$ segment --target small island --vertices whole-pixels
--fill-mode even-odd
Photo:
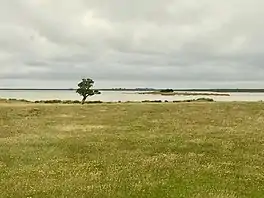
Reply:
[[[172,96],[177,96],[175,95],[182,96],[198,96],[196,95],[205,96],[230,96],[230,94],[226,93],[221,93],[205,92],[176,92],[172,89],[164,89],[162,90],[152,91],[144,92],[140,92],[137,94],[148,94],[155,95]]]

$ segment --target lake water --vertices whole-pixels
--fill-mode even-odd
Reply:
[[[103,91],[101,95],[96,95],[87,99],[93,101],[99,100],[101,101],[108,102],[123,101],[121,102],[130,101],[156,100],[162,100],[162,101],[166,100],[170,101],[177,100],[196,99],[201,97],[214,99],[216,101],[259,101],[264,100],[264,93],[230,93],[230,96],[205,96],[201,95],[193,96],[164,96],[158,95],[142,94],[138,94],[138,92],[128,91]],[[25,99],[30,101],[43,100],[52,100],[56,99],[63,100],[81,100],[81,97],[73,91],[15,91],[0,91],[0,98],[4,98]]]

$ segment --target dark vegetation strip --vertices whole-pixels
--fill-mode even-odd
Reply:
[[[186,102],[214,102],[214,100],[210,98],[198,98],[198,99],[180,100],[169,101],[167,100],[161,101],[163,100],[152,100],[134,101],[129,101],[121,102],[123,101],[113,102],[94,101],[86,101],[85,104],[92,104],[111,103],[150,103],[161,103],[165,102],[166,103],[171,102],[175,103]],[[34,101],[30,101],[23,99],[0,99],[0,102],[8,103],[10,102],[14,102],[31,103],[50,104],[81,104],[81,101],[77,100],[44,100]]]
[[[235,92],[254,93],[263,93],[264,91],[264,89],[174,89],[172,90],[177,91],[196,92],[227,92],[231,93]],[[33,89],[27,88],[18,88],[14,89],[8,88],[0,88],[0,90],[5,91],[45,91],[76,91],[76,89],[43,89],[31,88]],[[163,89],[142,88],[134,89],[116,88],[118,89],[115,88],[111,89],[97,89],[100,91],[162,91]]]

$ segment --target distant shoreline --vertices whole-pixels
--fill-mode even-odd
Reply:
[[[26,89],[20,88],[22,89],[0,89],[0,91],[76,91],[76,89],[28,89],[24,88]]]
[[[219,93],[202,92],[167,92],[156,91],[152,92],[147,92],[139,93],[137,94],[141,94],[145,95],[145,94],[149,95],[153,95],[170,96],[230,96],[230,94],[225,93],[221,93],[217,92]]]
[[[210,92],[227,93],[264,93],[264,89],[173,89],[174,91],[179,92]],[[72,88],[66,89],[47,89],[29,88],[0,88],[0,91],[75,91],[77,90]],[[138,88],[132,89],[117,89],[113,88],[115,89],[98,89],[96,90],[103,91],[159,91],[163,89],[151,89],[145,88],[147,89],[141,88],[143,89]]]

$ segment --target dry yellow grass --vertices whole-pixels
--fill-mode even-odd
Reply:
[[[112,104],[76,105],[54,105],[13,103],[0,105],[0,197],[118,197],[210,197],[215,198],[256,197],[264,197],[264,103],[199,103],[159,104]]]

